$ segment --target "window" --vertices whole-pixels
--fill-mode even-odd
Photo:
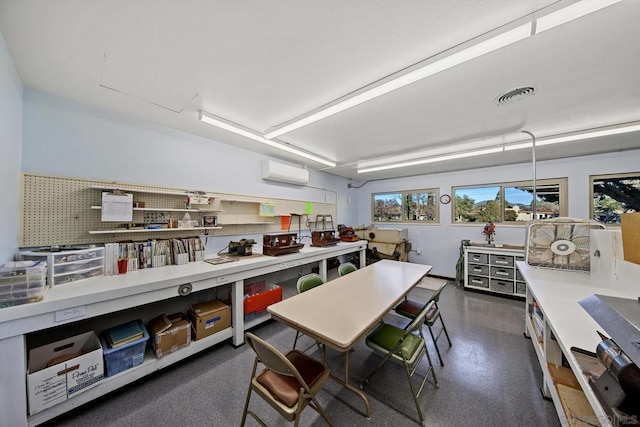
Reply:
[[[590,214],[591,218],[606,224],[620,224],[620,215],[624,213],[640,211],[640,172],[634,173],[590,176],[592,199]]]
[[[372,194],[372,209],[374,222],[416,222],[439,223],[439,211],[437,201],[439,192],[435,189],[424,189],[399,192],[381,193],[376,193]]]
[[[533,181],[522,181],[470,187],[453,187],[453,222],[459,223],[476,222],[524,222],[534,219],[533,210]],[[567,215],[566,202],[566,196],[567,178],[536,180],[536,212],[535,219],[544,219]]]

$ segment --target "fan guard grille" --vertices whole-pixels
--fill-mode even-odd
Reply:
[[[582,271],[590,272],[590,235],[592,229],[601,229],[605,226],[596,221],[586,221],[562,218],[558,218],[551,220],[539,220],[527,222],[526,247],[525,259],[528,265],[554,269]]]

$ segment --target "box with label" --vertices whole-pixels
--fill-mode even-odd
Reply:
[[[189,317],[193,325],[195,339],[198,340],[230,327],[231,325],[231,307],[219,300],[206,302],[197,304],[191,307],[189,311]]]
[[[159,359],[166,355],[185,347],[189,346],[191,342],[191,323],[186,319],[182,313],[178,313],[170,316],[163,314],[153,319],[149,323],[149,331],[151,335],[152,344],[156,357]]]
[[[29,414],[33,415],[47,408],[62,402],[94,386],[104,378],[102,347],[95,333],[92,331],[30,350],[29,355],[27,379]]]

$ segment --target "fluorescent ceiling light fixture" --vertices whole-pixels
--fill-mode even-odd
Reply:
[[[483,155],[501,152],[505,149],[501,146],[481,150],[465,152],[455,153],[447,155],[421,159],[399,163],[377,166],[366,168],[358,169],[357,173],[363,173],[379,171],[425,164],[450,160]]]
[[[264,137],[254,132],[244,129],[239,126],[201,110],[199,116],[199,120],[203,122],[253,140],[270,146],[323,164],[330,167],[335,167],[337,163],[296,148],[290,145],[265,139]]]
[[[519,41],[531,35],[531,22],[524,24],[452,54],[380,85],[304,117],[282,126],[264,135],[265,139],[271,139],[300,128],[338,113],[398,89],[425,78],[450,68]]]
[[[579,133],[574,133],[563,135],[540,138],[536,138],[536,147],[574,141],[594,138],[638,131],[640,131],[640,124],[632,124],[591,130]],[[532,142],[530,141],[505,146],[504,150],[509,151],[527,148],[532,148]]]
[[[518,132],[471,140],[460,143],[450,144],[433,148],[393,156],[358,162],[357,166],[361,169],[366,169],[371,167],[405,162],[417,159],[429,158],[442,155],[473,151],[483,148],[501,146],[515,142],[522,141],[522,134]]]
[[[549,14],[536,19],[536,33],[540,33],[547,30],[563,24],[604,8],[619,2],[622,0],[581,0],[571,5],[558,10]]]

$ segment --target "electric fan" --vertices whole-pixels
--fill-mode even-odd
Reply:
[[[525,260],[527,264],[540,267],[563,270],[590,271],[590,234],[592,229],[605,229],[604,225],[596,221],[562,217],[547,220],[536,220],[527,222],[526,245],[526,255]]]

